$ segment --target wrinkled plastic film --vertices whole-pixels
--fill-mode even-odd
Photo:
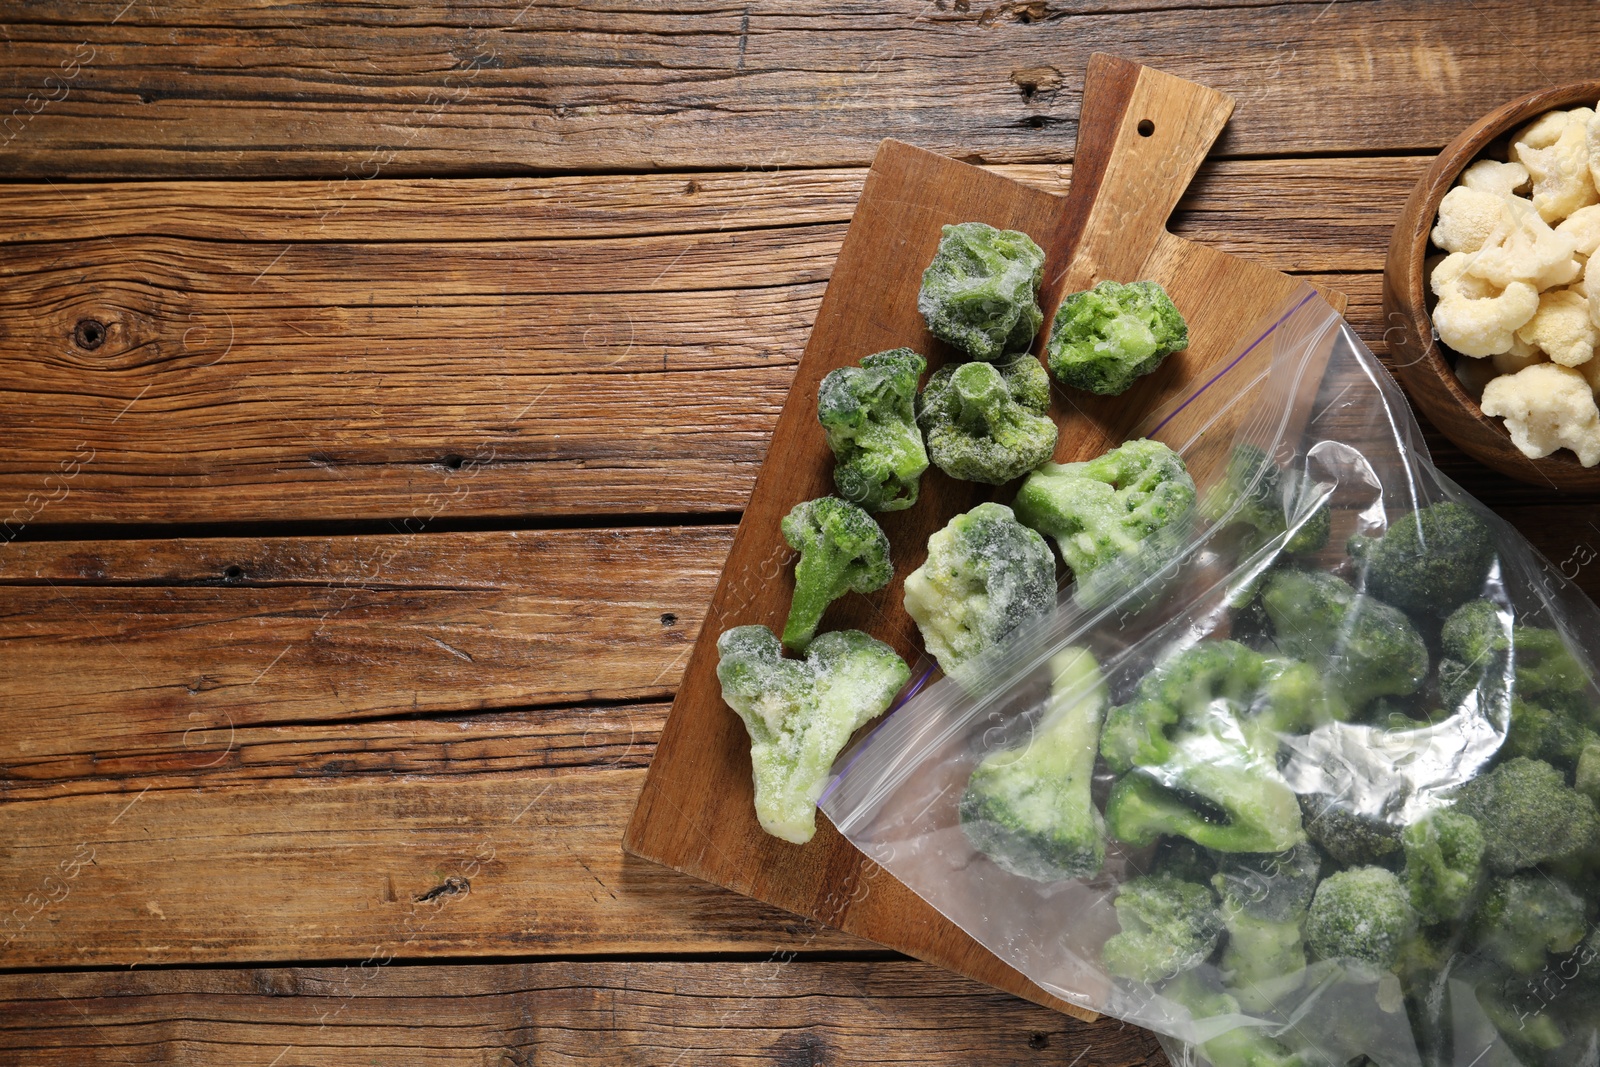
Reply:
[[[856,847],[1009,964],[1056,997],[1148,1027],[1163,1035],[1175,1063],[1207,1058],[1202,1046],[1243,1028],[1279,1039],[1311,1061],[1341,1064],[1365,1055],[1387,1067],[1524,1063],[1473,995],[1477,962],[1462,952],[1439,970],[1436,995],[1409,1006],[1394,975],[1313,959],[1294,988],[1257,990],[1239,1012],[1201,1017],[1165,993],[1165,982],[1141,983],[1108,976],[1101,962],[1101,947],[1120,927],[1113,905],[1118,885],[1148,870],[1155,845],[1136,850],[1112,841],[1100,872],[1089,879],[1038,881],[1009,872],[976,848],[961,827],[959,803],[973,769],[989,753],[1026,743],[1049,706],[1052,656],[1072,646],[1094,653],[1115,704],[1124,703],[1151,666],[1206,639],[1234,635],[1240,609],[1298,529],[1324,502],[1332,509],[1328,546],[1300,562],[1357,581],[1343,547],[1352,535],[1377,536],[1402,515],[1429,504],[1453,500],[1477,511],[1494,533],[1498,556],[1480,593],[1518,623],[1556,628],[1593,678],[1585,650],[1600,647],[1600,611],[1511,527],[1484,509],[1432,465],[1409,407],[1392,379],[1334,310],[1308,288],[1264,323],[1243,325],[1236,353],[1192,393],[1148,417],[1139,433],[1162,441],[1183,454],[1203,501],[1219,484],[1238,445],[1256,446],[1282,468],[1287,532],[1244,555],[1230,539],[1228,518],[1197,522],[1153,564],[1148,558],[1131,564],[1094,599],[1068,585],[1054,614],[1025,628],[980,661],[962,682],[946,678],[925,684],[840,760],[820,805]],[[1351,810],[1403,824],[1447,802],[1448,792],[1494,761],[1505,740],[1510,701],[1469,700],[1441,721],[1401,731],[1385,724],[1332,722],[1283,741],[1274,775],[1293,793],[1334,795]],[[1100,761],[1092,792],[1102,808],[1114,777]],[[1206,982],[1224,984],[1214,958],[1194,969]],[[1221,744],[1207,758],[1224,765],[1238,753]]]

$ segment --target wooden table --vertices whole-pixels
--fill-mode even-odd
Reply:
[[[1382,354],[1379,273],[1392,220],[1428,157],[1476,115],[1521,92],[1593,75],[1600,7],[1487,0],[1388,3],[830,0],[761,4],[569,0],[324,7],[87,1],[12,6],[4,21],[0,229],[0,677],[0,1064],[63,1064],[1127,1064],[1160,1061],[1151,1037],[1110,1020],[1085,1025],[622,855],[617,843],[877,141],[894,135],[1057,190],[1067,185],[1082,73],[1091,50],[1113,51],[1229,92],[1239,101],[1232,125],[1175,218],[1174,230],[1345,291],[1355,327]],[[1440,466],[1514,522],[1592,594],[1600,590],[1593,504],[1492,476],[1431,437]]]

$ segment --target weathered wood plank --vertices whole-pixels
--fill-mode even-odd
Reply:
[[[594,701],[664,699],[675,687],[732,537],[726,526],[379,536],[13,543],[0,552],[0,749],[0,797],[12,786],[60,778],[247,768],[264,756],[245,742],[271,743],[271,725]],[[294,762],[284,773],[330,774],[343,756],[328,755],[306,767]]]
[[[374,182],[383,211],[363,214],[320,183],[85,187],[20,187],[14,214],[0,208],[0,238],[11,239],[0,303],[0,422],[10,427],[10,465],[0,476],[0,533],[39,522],[166,522],[597,514],[734,510],[742,507],[860,185],[857,171],[773,177],[775,193],[741,175],[523,181],[507,192],[506,239],[481,241],[501,183]],[[1317,208],[1328,185],[1370,187],[1375,200],[1400,202],[1407,184],[1371,160],[1228,163],[1202,182],[1178,222],[1208,236],[1253,216],[1264,221],[1234,244],[1286,267],[1377,267],[1381,238],[1358,196]],[[330,240],[279,242],[333,209]],[[1049,188],[1063,185],[1059,168],[1016,168]],[[573,227],[598,217],[603,236],[576,236]],[[657,232],[682,209],[682,232]],[[1311,242],[1302,219],[1322,220]]]
[[[148,789],[131,780],[124,792],[0,804],[0,835],[8,860],[0,869],[0,899],[14,903],[0,921],[0,965],[7,968],[543,954],[680,952],[857,947],[863,943],[621,853],[620,837],[644,776],[641,770],[616,767],[434,777],[364,776],[332,781],[285,781],[236,787]]]
[[[852,1065],[1162,1067],[1166,1061],[1149,1033],[1108,1020],[1089,1025],[911,960],[815,960],[781,954],[753,962],[554,962],[502,965],[343,967],[0,976],[0,1050],[35,1067],[109,1063],[244,1067],[367,1067],[372,1063],[489,1067],[602,1064],[614,1067],[684,1065]]]
[[[1096,49],[1116,53],[1224,91],[1241,102],[1224,154],[1437,149],[1473,117],[1528,89],[1586,76],[1600,12],[1582,1],[1529,5],[1512,0],[1420,0],[1387,4],[1248,4],[1136,3],[1067,4],[1045,0],[843,2],[796,5],[774,1],[745,4],[500,0],[459,12],[442,3],[396,8],[362,3],[332,10],[246,5],[228,10],[101,3],[35,5],[9,20],[0,172],[16,176],[375,176],[866,163],[881,137],[893,136],[983,162],[1051,162],[1070,158],[1086,61]]]

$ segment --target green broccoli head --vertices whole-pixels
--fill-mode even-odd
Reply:
[[[1113,589],[1092,592],[1092,577],[1096,572],[1113,573],[1112,585],[1120,587],[1128,576],[1105,570],[1119,562],[1143,575],[1156,572],[1172,558],[1188,529],[1197,492],[1182,458],[1161,442],[1143,439],[1130,441],[1088,462],[1043,465],[1025,480],[1013,505],[1020,521],[1053,539],[1083,592],[1090,591],[1085,603],[1096,603]]]
[[[1514,623],[1511,611],[1481,598],[1459,606],[1446,620],[1441,635],[1443,654],[1439,670],[1439,688],[1446,705],[1457,706],[1475,691],[1492,717],[1515,713],[1516,701],[1529,705],[1524,711],[1523,738],[1517,742],[1529,756],[1547,748],[1573,764],[1588,738],[1582,731],[1596,720],[1588,672],[1572,654],[1556,630]]]
[[[936,254],[924,273],[917,303],[931,333],[976,360],[995,361],[1010,353],[1028,350],[1044,318],[1036,299],[1044,261],[1044,251],[1023,232],[997,229],[984,223],[970,222],[944,226]]]
[[[1258,1026],[1237,1025],[1198,1045],[1199,1052],[1215,1067],[1310,1067],[1325,1062],[1313,1052],[1295,1052]],[[1197,970],[1190,969],[1162,989],[1163,996],[1188,1010],[1195,1022],[1210,1018],[1238,1015],[1243,1006],[1233,995],[1213,987]]]
[[[960,678],[971,663],[1025,623],[1047,615],[1055,605],[1055,565],[1048,546],[1039,534],[1016,522],[1010,508],[989,501],[955,518],[929,538],[927,561],[905,578],[905,608],[919,628],[927,649],[947,675]]]
[[[1401,835],[1405,856],[1404,876],[1413,906],[1425,924],[1451,922],[1464,918],[1475,897],[1481,879],[1485,845],[1483,833],[1475,818],[1454,809],[1443,809],[1432,813],[1406,827]]]
[[[1581,793],[1600,804],[1600,742],[1593,742],[1586,745],[1579,758],[1575,773],[1575,788]]]
[[[1212,521],[1248,527],[1252,533],[1242,547],[1248,555],[1276,537],[1289,533],[1283,549],[1290,553],[1313,552],[1326,545],[1331,529],[1331,511],[1326,502],[1309,510],[1308,486],[1291,477],[1260,448],[1250,444],[1239,444],[1232,453],[1222,482],[1207,493],[1203,516]]]
[[[1542,760],[1563,768],[1576,768],[1586,751],[1600,744],[1600,734],[1576,721],[1569,713],[1551,710],[1518,698],[1512,698],[1510,722],[1502,751],[1507,756],[1522,756]]]
[[[891,647],[858,631],[829,632],[811,642],[804,661],[784,659],[778,638],[763,625],[734,626],[719,637],[717,673],[725,702],[741,717],[750,736],[756,812],[764,831],[793,843],[809,842],[815,831],[815,807],[834,759],[856,729],[884,711],[909,677],[909,668]]]
[[[1306,964],[1301,928],[1320,875],[1321,860],[1314,846],[1306,843],[1280,854],[1235,854],[1223,858],[1213,882],[1221,900],[1221,910],[1228,939],[1220,964],[1224,980],[1243,1008],[1252,1011],[1266,1011],[1302,983]]]
[[[1105,854],[1104,823],[1090,796],[1100,723],[1108,700],[1105,682],[1091,653],[1070,647],[1051,658],[1053,677],[1049,707],[1025,744],[990,752],[973,772],[959,806],[962,828],[972,843],[1005,870],[1040,882],[1090,877],[1101,869]]]
[[[1422,637],[1401,611],[1357,592],[1336,576],[1321,572],[1293,569],[1274,572],[1263,589],[1262,604],[1272,623],[1276,644],[1287,654],[1315,665],[1352,708],[1360,708],[1381,695],[1405,696],[1419,690],[1428,672],[1428,656]]]
[[[1451,502],[1430,505],[1409,513],[1392,523],[1381,538],[1352,537],[1347,545],[1351,555],[1363,560],[1367,591],[1384,602],[1420,615],[1444,616],[1468,599],[1478,596],[1495,557],[1494,536],[1485,522],[1469,506]]]
[[[783,635],[783,645],[793,650],[804,650],[811,640],[828,605],[849,591],[867,594],[887,586],[892,576],[889,541],[878,524],[868,513],[853,504],[834,497],[822,497],[797,504],[781,521],[782,534],[789,545],[800,554],[795,567],[795,589]]]
[[[1188,330],[1183,318],[1161,285],[1149,281],[1126,284],[1103,280],[1092,289],[1065,297],[1055,316],[1046,350],[1051,373],[1063,384],[1101,395],[1117,395],[1127,390],[1137,378],[1156,370],[1167,356],[1188,346]]]
[[[1473,918],[1473,927],[1480,949],[1517,973],[1530,974],[1545,966],[1547,953],[1566,954],[1578,946],[1587,932],[1584,901],[1563,884],[1541,873],[1530,873],[1492,880]]]
[[[1120,884],[1114,904],[1121,929],[1107,940],[1101,950],[1104,969],[1113,976],[1150,983],[1172,978],[1202,964],[1214,951],[1222,933],[1222,921],[1212,891],[1205,886],[1168,877],[1143,875]]]
[[[1600,843],[1600,821],[1593,800],[1567,786],[1563,774],[1545,762],[1516,757],[1457,788],[1457,809],[1477,820],[1484,838],[1484,864],[1495,873],[1506,874],[1547,862],[1569,861],[1591,855]]]
[[[926,435],[928,453],[933,463],[952,478],[989,484],[1000,484],[1018,477],[1049,459],[1057,442],[1057,426],[1048,416],[1048,378],[1039,362],[1027,354],[1000,366],[979,362],[948,364],[934,373],[917,402],[917,420]]]
[[[1304,816],[1306,833],[1333,859],[1344,866],[1382,866],[1392,862],[1402,853],[1401,828],[1377,816],[1355,811],[1341,798],[1321,793],[1305,793],[1299,797]]]
[[[835,458],[834,481],[841,496],[871,512],[895,511],[911,507],[917,501],[920,477],[929,463],[915,415],[916,388],[927,361],[908,347],[867,355],[858,367],[844,367],[827,374],[818,390],[818,417]]]
[[[1262,683],[1276,668],[1275,662],[1234,641],[1203,641],[1169,657],[1142,677],[1130,701],[1109,711],[1100,747],[1110,769],[1125,776],[1114,787],[1105,812],[1111,835],[1136,847],[1151,843],[1163,834],[1185,836],[1203,846],[1225,852],[1280,852],[1305,841],[1297,800],[1276,770],[1277,734],[1250,712],[1257,709]]]
[[[1175,766],[1137,770],[1123,776],[1113,787],[1105,807],[1107,832],[1114,838],[1135,847],[1143,847],[1166,835],[1183,836],[1211,850],[1222,852],[1259,852],[1283,850],[1304,840],[1293,795],[1271,769],[1257,761],[1242,767],[1203,767],[1200,743],[1192,746],[1175,745],[1175,754],[1183,759]],[[1174,787],[1168,788],[1150,775],[1155,771],[1172,772]]]
[[[1394,967],[1402,944],[1414,933],[1418,919],[1404,885],[1393,872],[1381,867],[1357,867],[1335,873],[1318,885],[1306,921],[1306,940],[1313,953],[1320,959],[1353,959],[1382,971]]]

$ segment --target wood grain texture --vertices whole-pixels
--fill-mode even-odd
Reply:
[[[11,968],[306,960],[687,952],[862,947],[863,943],[622,853],[617,845],[644,772],[619,766],[494,772],[474,758],[472,741],[486,730],[458,726],[466,745],[452,755],[474,771],[437,777],[358,773],[334,780],[256,781],[230,786],[127,780],[124,790],[0,804],[0,833],[6,861],[0,868],[0,967]],[[865,881],[841,892],[869,895],[877,885]]]
[[[14,187],[0,206],[0,239],[10,244],[0,296],[0,422],[9,428],[10,459],[0,478],[0,536],[35,523],[245,521],[347,518],[412,520],[739,510],[747,498],[863,179],[863,171],[818,174],[633,176],[461,183],[383,182],[351,202],[323,182]],[[1377,270],[1381,233],[1369,204],[1399,206],[1417,171],[1378,160],[1222,163],[1204,174],[1175,220],[1176,232],[1202,238],[1233,231],[1224,248],[1298,270]],[[1020,167],[1000,171],[1055,193],[1065,189],[1070,168]],[[100,324],[105,338],[91,351],[75,340],[80,321]],[[1327,187],[1361,190],[1329,202]]]
[[[1385,318],[1395,325],[1391,337],[1397,372],[1413,401],[1435,425],[1461,449],[1497,471],[1541,487],[1592,494],[1600,491],[1600,467],[1583,467],[1573,450],[1561,449],[1551,455],[1533,460],[1516,447],[1502,420],[1486,416],[1455,375],[1455,363],[1462,358],[1442,343],[1433,326],[1427,304],[1426,259],[1442,252],[1430,242],[1441,201],[1464,169],[1491,145],[1549,110],[1589,105],[1600,92],[1600,78],[1567,86],[1543,90],[1511,101],[1468,126],[1433,161],[1408,198],[1395,225],[1383,282]]]
[[[1278,312],[1305,284],[1255,263],[1193,245],[1164,231],[1165,221],[1232,110],[1223,94],[1111,56],[1097,55],[1090,66],[1074,181],[1065,199],[897,142],[886,142],[870,173],[762,468],[686,671],[625,841],[627,850],[1069,1012],[1084,1011],[1062,997],[1083,991],[1037,987],[900,884],[833,906],[840,888],[867,884],[880,871],[823,820],[811,842],[799,847],[765,834],[753,814],[747,733],[726,710],[716,676],[716,636],[733,625],[760,624],[780,630],[793,592],[779,522],[795,503],[832,492],[832,457],[816,424],[816,387],[824,375],[869,353],[904,345],[930,355],[933,368],[951,356],[929,333],[916,304],[923,269],[934,254],[942,224],[973,220],[1030,234],[1045,252],[1040,302],[1048,322],[1062,296],[1103,279],[1159,281],[1188,319],[1190,346],[1119,398],[1098,397],[1056,388],[1050,412],[1060,428],[1057,461],[1088,459],[1119,443],[1147,416],[1190,393],[1233,353],[1242,329]],[[949,479],[930,468],[914,507],[880,517],[894,552],[895,578],[871,597],[843,599],[830,613],[829,629],[859,628],[890,644],[911,664],[923,653],[920,638],[900,599],[903,577],[924,558],[927,537],[952,517],[1004,491]]]
[[[504,0],[474,6],[350,4],[331,9],[246,4],[224,10],[193,4],[125,7],[124,0],[56,1],[9,16],[0,174],[56,177],[305,175],[357,181],[376,175],[478,175],[553,171],[865,164],[882,137],[902,138],[975,161],[1036,162],[1068,159],[1081,106],[1081,73],[1094,50],[1109,49],[1218,88],[1240,100],[1240,122],[1220,150],[1247,155],[1436,149],[1474,117],[1531,88],[1588,76],[1600,12],[1580,1],[1532,4],[1509,0],[1413,0],[1403,3],[1064,3],[1057,0],[843,0],[801,7],[783,2]]]
[[[11,784],[80,774],[86,761],[95,775],[216,768],[247,757],[233,742],[244,731],[278,725],[599,701],[664,700],[673,692],[732,536],[725,526],[344,537],[171,539],[144,541],[15,543],[0,550],[0,671],[7,679],[0,701],[0,798]]]
[[[504,965],[267,968],[233,971],[168,970],[110,974],[0,976],[0,1057],[41,1067],[113,1062],[191,1067],[368,1067],[373,1063],[463,1067],[603,1064],[613,1067],[800,1065],[916,1065],[920,1067],[1135,1067],[1165,1063],[1152,1036],[1113,1021],[1084,1024],[922,964],[901,960],[815,960],[785,953],[747,962],[551,962]]]

